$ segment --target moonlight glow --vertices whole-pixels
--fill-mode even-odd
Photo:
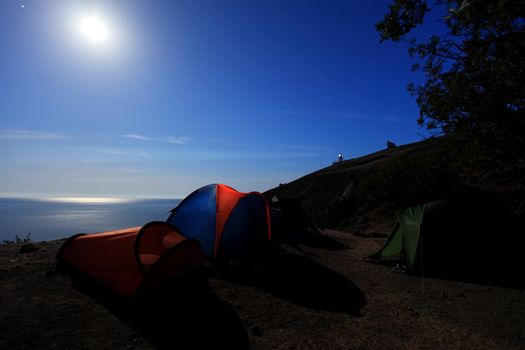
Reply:
[[[99,44],[103,43],[107,41],[109,35],[109,31],[107,25],[99,18],[95,16],[88,16],[90,17],[85,17],[81,19],[80,26],[80,30],[83,36],[88,39],[91,43]]]

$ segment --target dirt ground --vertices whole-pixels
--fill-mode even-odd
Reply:
[[[392,272],[390,267],[366,262],[362,258],[382,247],[385,238],[355,236],[350,233],[325,230],[324,235],[344,245],[344,250],[312,245],[280,245],[278,252],[265,262],[248,266],[231,266],[207,269],[208,291],[184,296],[166,293],[149,306],[145,320],[137,322],[129,314],[106,307],[72,286],[70,279],[59,275],[46,278],[46,274],[62,241],[36,243],[38,250],[32,253],[19,254],[20,245],[13,244],[0,246],[0,349],[150,349],[154,348],[285,349],[499,349],[525,348],[525,295],[523,290],[420,277]]]

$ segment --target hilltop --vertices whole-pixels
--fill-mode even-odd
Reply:
[[[469,165],[458,155],[459,149],[457,141],[447,136],[427,139],[422,141],[385,149],[357,158],[337,162],[293,181],[270,190],[265,193],[268,198],[274,196],[294,200],[299,204],[317,227],[344,230],[359,234],[373,233],[372,226],[379,225],[384,229],[393,225],[395,211],[404,208],[443,198],[480,198],[497,203],[519,214],[523,213],[523,201],[525,190],[523,169],[497,169],[490,165],[474,167]]]
[[[390,224],[393,220],[393,209],[399,209],[399,204],[417,204],[418,198],[411,200],[404,197],[394,201],[389,198],[381,198],[387,192],[397,192],[415,190],[418,185],[408,178],[419,177],[418,181],[422,182],[421,173],[430,173],[434,168],[430,161],[442,155],[446,147],[444,138],[440,137],[381,150],[364,156],[339,162],[335,162],[331,165],[266,192],[269,197],[275,195],[279,198],[291,198],[299,202],[318,227],[324,228],[351,229],[363,229],[363,222],[373,219]],[[422,169],[430,164],[431,169]],[[406,185],[410,185],[414,189],[408,189]],[[386,188],[380,188],[382,184]],[[407,174],[412,172],[411,177]],[[425,197],[424,193],[421,198]]]

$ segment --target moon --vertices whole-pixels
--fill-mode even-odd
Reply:
[[[87,16],[82,18],[81,18],[79,26],[80,32],[87,40],[93,44],[103,44],[107,42],[109,37],[109,28],[105,22],[101,18],[97,16]]]

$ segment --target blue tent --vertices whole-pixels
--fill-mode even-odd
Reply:
[[[202,187],[186,197],[173,211],[167,222],[182,231],[186,237],[195,239],[200,242],[204,254],[211,258],[224,258],[229,259],[246,258],[256,253],[271,239],[269,209],[266,201],[260,193],[256,192],[245,193],[239,192],[232,188],[222,184],[213,184]]]

